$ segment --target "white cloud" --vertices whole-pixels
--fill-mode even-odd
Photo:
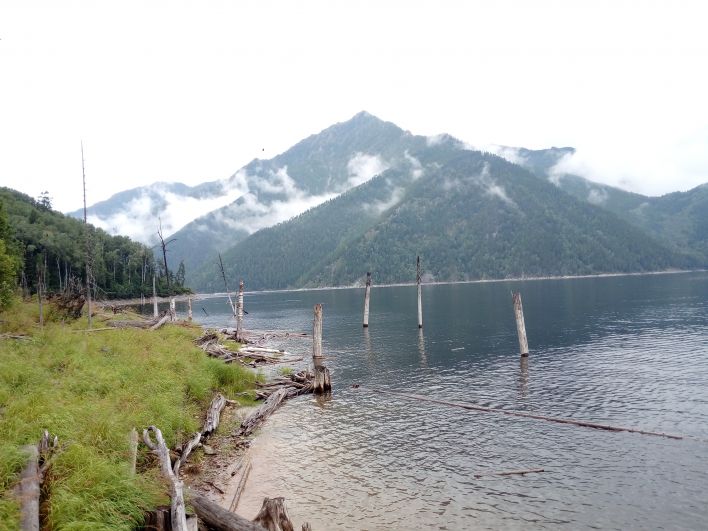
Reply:
[[[412,179],[415,180],[419,179],[424,173],[424,170],[420,160],[413,156],[406,150],[404,154],[405,159],[410,163],[411,167],[410,174]]]
[[[353,187],[358,186],[366,182],[375,176],[381,174],[390,166],[382,160],[380,156],[376,155],[371,155],[358,152],[353,155],[348,162],[347,167],[349,173],[349,177],[347,183],[348,187]]]
[[[597,205],[602,205],[606,202],[608,198],[608,194],[606,190],[598,188],[591,188],[588,194],[587,200],[591,203]]]

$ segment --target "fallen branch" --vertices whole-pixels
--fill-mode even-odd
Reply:
[[[285,398],[288,393],[288,388],[282,387],[270,395],[267,400],[243,421],[240,427],[235,434],[237,436],[246,436],[251,433],[270,416]]]
[[[169,451],[160,430],[156,426],[151,426],[143,430],[143,439],[146,445],[158,456],[163,476],[170,482],[171,514],[172,529],[175,531],[187,531],[187,526],[182,483],[172,470]],[[153,442],[150,437],[150,431],[155,434],[156,442]]]
[[[227,403],[227,399],[222,394],[217,394],[215,398],[213,399],[207,412],[206,418],[201,432],[197,432],[187,443],[182,449],[181,455],[176,461],[173,468],[173,473],[178,476],[181,465],[185,463],[193,450],[196,447],[209,435],[217,429],[220,421],[220,416]]]
[[[23,334],[19,334],[3,333],[4,334],[0,334],[0,339],[5,339],[24,340],[29,340],[33,339],[29,336]]]
[[[41,478],[39,468],[39,450],[37,445],[29,445],[22,448],[27,453],[28,457],[27,463],[20,476],[20,482],[15,491],[17,497],[20,503],[20,527],[22,531],[39,531],[40,527],[39,519],[40,491]]]

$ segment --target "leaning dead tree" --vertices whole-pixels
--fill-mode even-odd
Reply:
[[[236,317],[237,312],[232,299],[230,293],[228,286],[222,259],[220,252],[219,255],[219,264],[225,288],[232,314]]]
[[[162,251],[163,256],[163,260],[167,282],[167,288],[169,293],[170,287],[169,272],[167,260],[166,256],[167,250],[167,246],[172,242],[176,241],[176,238],[173,238],[167,241],[166,242],[163,236],[161,222],[161,218],[158,218],[159,222],[159,228],[157,232],[160,239],[160,243]]]

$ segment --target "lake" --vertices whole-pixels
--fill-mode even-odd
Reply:
[[[253,469],[238,511],[252,518],[265,496],[285,496],[291,516],[298,524],[308,520],[318,530],[349,529],[708,529],[708,273],[675,274],[438,285],[423,286],[424,329],[417,329],[415,286],[372,288],[370,329],[362,329],[363,289],[343,289],[250,293],[245,298],[246,328],[311,331],[313,304],[324,304],[324,349],[335,389],[330,400],[306,396],[287,403],[271,417],[252,447]],[[630,433],[616,433],[468,410],[377,393],[374,389],[392,390],[446,400],[690,436],[698,439],[675,440]],[[195,301],[194,314],[198,321],[211,326],[232,326],[224,298]],[[522,292],[530,356],[520,359],[510,290]],[[299,340],[280,344],[294,353],[311,356],[311,342]],[[476,475],[542,467],[546,472],[519,476],[480,476]]]

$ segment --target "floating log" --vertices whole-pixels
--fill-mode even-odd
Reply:
[[[365,328],[369,326],[369,313],[370,303],[371,281],[371,273],[367,272],[365,291],[364,309],[363,326]]]
[[[473,474],[474,478],[479,478],[487,476],[504,476],[521,475],[525,475],[531,473],[540,473],[546,471],[542,468],[538,468],[536,469],[518,470],[514,471],[485,473]]]
[[[198,517],[211,529],[218,531],[267,531],[264,527],[222,507],[204,496],[192,490],[187,490],[187,499]]]
[[[264,498],[262,507],[254,519],[254,521],[269,531],[294,531],[293,525],[287,513],[283,497],[275,498]]]
[[[529,352],[527,339],[525,325],[521,296],[520,292],[513,292],[512,294],[514,309],[516,323],[521,356],[524,357],[528,356]]]
[[[420,258],[418,255],[416,265],[416,276],[417,292],[417,296],[418,306],[417,304],[418,312],[418,327],[419,329],[423,327],[422,299],[422,288],[421,286],[422,280],[420,264]]]
[[[373,392],[433,403],[466,409],[476,411],[500,414],[508,416],[527,418],[596,429],[615,432],[625,432],[662,437],[678,440],[688,439],[706,442],[707,440],[702,438],[687,436],[669,434],[660,432],[655,432],[631,428],[614,426],[566,418],[549,417],[540,415],[516,411],[485,407],[472,404],[453,402],[431,398],[423,396],[379,389],[369,388]],[[363,389],[364,387],[358,384],[354,384],[352,388]]]
[[[187,531],[187,526],[182,483],[173,471],[171,465],[170,454],[161,432],[156,426],[151,426],[143,430],[143,439],[145,443],[158,457],[163,475],[170,484],[171,510],[170,512],[172,529],[175,531]],[[156,441],[157,442],[153,442],[150,437],[150,432],[154,432]]]

